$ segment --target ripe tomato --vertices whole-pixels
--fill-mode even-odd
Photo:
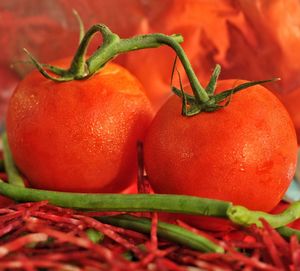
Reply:
[[[226,108],[210,113],[202,113],[192,117],[184,117],[180,115],[181,107],[181,100],[175,96],[171,97],[162,107],[155,117],[147,133],[144,144],[145,166],[150,182],[155,192],[161,193],[186,194],[231,201],[235,204],[243,205],[249,208],[267,211],[271,210],[280,200],[287,189],[295,171],[297,152],[297,145],[295,131],[291,120],[285,108],[275,96],[262,86],[255,86],[234,95],[231,102]],[[233,80],[219,81],[218,91],[231,88],[238,82]]]
[[[132,182],[136,167],[136,141],[142,139],[146,128],[152,118],[152,109],[139,81],[125,69],[116,64],[109,63],[92,77],[86,80],[56,83],[43,77],[39,72],[33,71],[21,82],[13,94],[8,107],[7,118],[7,136],[16,164],[32,186],[37,188],[63,191],[86,192],[117,192],[123,190]],[[65,66],[71,60],[67,59],[53,64],[57,66]]]

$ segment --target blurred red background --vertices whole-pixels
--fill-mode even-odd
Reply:
[[[186,38],[183,45],[199,78],[203,83],[207,80],[215,64],[220,63],[222,67],[221,78],[236,78],[252,80],[267,79],[280,76],[281,81],[268,86],[283,100],[289,109],[300,134],[299,106],[300,96],[298,89],[300,85],[300,0],[182,0],[178,1],[174,0],[91,0],[87,1],[77,0],[0,0],[0,44],[1,48],[0,61],[0,121],[3,120],[7,100],[16,84],[33,66],[24,62],[28,60],[22,49],[26,48],[43,63],[65,56],[72,55],[77,47],[79,27],[71,9],[77,10],[85,25],[86,29],[95,23],[104,23],[122,37],[128,37],[136,34],[158,32],[169,34],[180,33]],[[133,52],[120,57],[115,60],[124,65],[142,81],[154,106],[158,108],[170,94],[169,84],[174,54],[170,48],[160,48]],[[101,40],[98,36],[89,50],[93,51],[100,44]],[[184,72],[180,69],[181,74],[184,79]]]

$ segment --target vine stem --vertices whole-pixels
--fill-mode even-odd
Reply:
[[[93,26],[90,30],[91,35],[95,31],[100,31],[103,37],[103,44],[87,61],[88,70],[92,74],[99,69],[106,63],[119,54],[142,49],[158,47],[162,45],[167,45],[173,49],[180,60],[185,70],[195,97],[202,102],[207,102],[210,98],[200,83],[191,65],[189,60],[179,42],[183,41],[181,35],[175,35],[169,36],[159,33],[136,36],[128,39],[120,39],[117,35],[113,33],[104,25],[99,24]],[[88,38],[90,34],[87,33]]]
[[[183,40],[182,36],[178,34],[168,36],[164,34],[158,33],[142,35],[138,35],[127,39],[122,39],[116,34],[111,31],[106,25],[100,24],[95,24],[84,34],[74,57],[68,70],[53,66],[52,66],[39,63],[25,48],[24,50],[29,56],[33,63],[43,75],[47,78],[57,82],[62,82],[74,80],[86,79],[94,74],[105,65],[105,64],[119,55],[127,52],[149,48],[154,48],[166,45],[170,47],[174,50],[181,62],[184,68],[196,99],[200,103],[205,103],[210,99],[205,89],[200,83],[193,69],[189,60],[180,44]],[[96,33],[100,33],[103,39],[102,44],[86,61],[85,59],[88,46],[92,38]],[[52,76],[47,70],[56,75],[57,76]]]

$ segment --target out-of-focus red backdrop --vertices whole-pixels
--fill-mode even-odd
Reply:
[[[183,45],[199,78],[203,83],[207,80],[215,64],[219,62],[222,66],[221,78],[237,78],[255,80],[281,77],[281,81],[268,86],[278,94],[291,110],[296,126],[300,126],[298,103],[300,99],[299,89],[300,85],[300,0],[182,0],[178,1],[174,0],[91,0],[87,1],[77,0],[0,0],[0,123],[3,118],[7,102],[17,81],[31,69],[33,65],[21,63],[28,60],[22,49],[24,46],[43,63],[73,54],[78,44],[78,24],[71,10],[76,9],[84,21],[86,29],[95,23],[104,23],[122,37],[128,37],[136,34],[156,32],[162,32],[167,34],[180,33],[186,38]],[[169,84],[174,54],[170,48],[160,48],[133,52],[120,57],[115,60],[123,64],[142,81],[154,106],[158,108],[170,94]],[[94,50],[102,40],[97,36],[89,51]],[[183,69],[179,69],[182,76],[185,80]],[[291,91],[293,96],[289,98]]]

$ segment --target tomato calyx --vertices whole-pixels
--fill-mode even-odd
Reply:
[[[229,105],[233,95],[238,92],[245,89],[256,85],[279,80],[279,78],[267,79],[269,80],[252,81],[240,84],[229,89],[223,91],[217,94],[215,92],[217,85],[218,78],[220,74],[221,70],[221,65],[217,64],[212,74],[209,82],[206,87],[200,90],[196,90],[192,88],[193,92],[193,96],[185,92],[180,79],[180,89],[175,87],[176,86],[171,86],[172,92],[182,99],[182,115],[187,117],[196,115],[202,112],[213,112],[223,108]],[[203,91],[207,94],[208,98],[204,100],[200,98],[198,91]],[[172,75],[173,78],[173,72]]]

